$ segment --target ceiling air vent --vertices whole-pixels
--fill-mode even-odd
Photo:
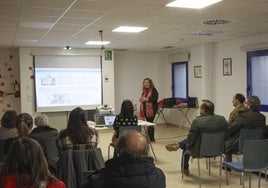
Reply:
[[[197,31],[192,33],[192,35],[203,35],[210,36],[215,35],[221,33],[222,33],[222,31],[218,31],[208,30],[200,30],[202,31]]]
[[[212,20],[207,20],[202,22],[203,25],[217,26],[226,24],[230,23],[230,21],[221,19],[210,19]]]

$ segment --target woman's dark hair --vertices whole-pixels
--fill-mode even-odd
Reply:
[[[121,105],[121,108],[120,117],[125,118],[132,118],[133,116],[134,111],[134,107],[132,101],[131,101],[127,99],[123,101]]]
[[[27,113],[22,113],[18,115],[16,121],[16,127],[18,131],[18,135],[20,138],[23,137],[28,136],[29,133],[29,129],[31,129],[33,125],[33,119],[31,115]]]
[[[89,140],[89,136],[91,139],[93,135],[93,131],[88,126],[85,117],[85,113],[83,109],[79,107],[78,107],[74,109],[73,109],[70,114],[67,126],[67,133],[71,140],[73,144],[80,144],[87,143]]]
[[[19,138],[14,140],[3,164],[1,168],[1,177],[11,174],[15,174],[17,177],[17,187],[22,187],[21,183],[23,174],[28,174],[32,176],[33,187],[40,188],[40,184],[45,181],[51,182],[57,179],[49,173],[48,165],[42,149],[38,142],[28,137],[23,138]]]
[[[154,88],[154,84],[152,80],[152,79],[147,77],[147,79],[146,77],[143,81],[144,84],[144,81],[148,80],[150,84],[150,88]],[[143,84],[143,91],[145,89]]]
[[[2,120],[1,118],[1,123],[2,127],[4,127],[10,129],[14,128],[16,125],[16,121],[17,115],[16,111],[12,110],[10,110],[6,111],[3,115]]]

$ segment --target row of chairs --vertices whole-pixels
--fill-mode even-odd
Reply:
[[[260,187],[260,181],[261,177],[260,175],[261,171],[265,171],[268,167],[268,139],[264,139],[263,129],[241,129],[240,133],[239,142],[239,150],[236,155],[243,155],[242,161],[232,162],[222,162],[224,142],[225,132],[217,133],[203,133],[201,138],[200,157],[201,158],[197,158],[198,164],[199,186],[201,188],[201,179],[200,166],[199,159],[206,158],[206,165],[210,175],[210,158],[220,157],[219,172],[219,185],[221,188],[221,179],[222,165],[224,166],[226,175],[226,181],[227,185],[229,185],[227,168],[231,168],[232,170],[237,171],[241,173],[240,183],[244,186],[244,172],[252,173],[250,172],[259,172],[259,182],[258,186]],[[184,159],[186,154],[192,155],[190,152],[186,152],[183,157],[183,165],[184,163]],[[251,187],[251,177],[249,174],[249,187]],[[182,170],[182,179],[183,177],[183,167]]]

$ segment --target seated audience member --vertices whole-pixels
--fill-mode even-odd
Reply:
[[[18,137],[18,133],[16,127],[16,119],[17,115],[16,111],[12,110],[9,110],[5,112],[1,120],[0,135],[0,140],[5,140],[9,138],[13,138]]]
[[[79,107],[78,107],[74,109],[73,109],[70,114],[66,129],[60,131],[59,136],[57,140],[57,145],[60,151],[63,151],[67,149],[87,149],[95,147],[97,147],[98,141],[98,135],[95,129],[91,128],[88,126],[85,118],[85,114],[84,110]]]
[[[200,108],[200,116],[198,117],[194,120],[193,121],[188,134],[187,139],[175,144],[166,145],[166,149],[169,151],[175,151],[179,148],[183,149],[182,157],[187,150],[191,151],[191,156],[194,158],[199,157],[200,146],[201,140],[201,134],[204,133],[216,133],[224,131],[226,131],[227,127],[227,123],[224,117],[223,116],[215,115],[214,112],[214,105],[211,101],[207,100],[203,100],[201,105]],[[190,156],[189,155],[185,155],[185,160],[183,165],[181,160],[181,165],[184,170],[183,171],[185,175],[189,175],[190,174],[189,169],[189,160]]]
[[[58,130],[53,128],[49,126],[49,121],[47,115],[44,114],[38,115],[34,118],[34,123],[36,126],[31,132],[28,136],[38,141],[41,146],[46,157],[48,156],[48,148],[46,147],[45,140],[49,138],[57,137],[58,135]],[[48,159],[48,162],[49,168],[52,173],[56,173],[56,164],[55,162],[51,163]],[[55,145],[56,147],[56,143],[55,141]]]
[[[235,107],[231,113],[230,113],[228,121],[227,120],[228,126],[230,126],[238,115],[238,114],[242,113],[246,111],[244,104],[245,100],[245,96],[243,94],[237,93],[233,98],[232,102],[234,107]]]
[[[106,188],[110,187],[121,188],[162,188],[166,187],[166,183],[165,176],[161,169],[155,167],[152,157],[148,157],[149,148],[149,144],[147,139],[145,135],[139,132],[135,131],[128,131],[122,135],[119,139],[117,146],[119,157],[108,160],[105,164],[105,168],[98,172],[93,173],[88,177],[89,181],[84,185],[84,188],[88,187],[93,188]]]
[[[134,108],[133,103],[129,100],[124,100],[121,105],[121,109],[120,114],[117,115],[115,119],[113,127],[114,127],[115,132],[112,139],[112,143],[115,145],[117,144],[118,138],[119,134],[118,136],[119,127],[122,126],[129,126],[138,125],[138,120],[137,116],[134,115]]]
[[[19,187],[26,188],[26,187],[33,188],[66,188],[65,184],[50,174],[47,163],[44,156],[43,152],[40,146],[37,142],[30,138],[26,137],[22,138],[18,138],[13,142],[5,160],[5,161],[0,170],[0,187],[3,188],[21,188]]]
[[[43,114],[39,115],[34,118],[34,124],[37,126],[31,132],[29,136],[35,138],[40,138],[42,139],[47,138],[54,137],[58,136],[58,130],[49,126],[49,121],[47,115]]]
[[[4,152],[6,155],[13,141],[19,138],[27,137],[31,131],[33,127],[33,119],[31,115],[27,113],[20,113],[16,118],[16,127],[18,135],[18,137],[14,138],[10,138],[6,140],[4,150]]]
[[[260,113],[260,101],[258,97],[256,96],[249,96],[246,101],[245,104],[246,111],[242,113],[238,114],[237,118],[234,120],[227,132],[227,138],[226,138],[224,151],[225,155],[225,161],[232,161],[232,154],[238,151],[239,146],[239,142],[238,142],[240,134],[240,129],[246,129],[265,128],[266,119],[264,115]]]

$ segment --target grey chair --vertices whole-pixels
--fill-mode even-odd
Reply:
[[[261,171],[265,171],[268,167],[268,139],[263,139],[265,140],[245,140],[244,148],[243,153],[243,159],[241,163],[241,161],[235,162],[224,162],[223,164],[225,168],[226,177],[226,181],[227,185],[229,185],[227,168],[229,168],[235,171],[237,171],[241,173],[243,187],[245,187],[244,182],[244,174],[245,172],[249,172],[249,187],[251,187],[251,172],[259,172],[259,178],[258,187],[260,188],[261,175]],[[241,179],[240,177],[240,181],[241,183]]]
[[[209,174],[210,176],[210,158],[220,157],[219,172],[219,183],[221,186],[221,171],[222,165],[223,149],[225,133],[225,130],[224,132],[214,133],[202,133],[201,137],[201,141],[199,157],[197,158],[198,164],[199,185],[200,188],[201,186],[201,180],[200,163],[199,159],[204,158],[206,158],[206,163],[207,165],[208,163]],[[184,163],[186,153],[187,154],[191,156],[191,152],[190,151],[186,151],[183,156],[182,163],[183,165]],[[183,170],[184,170],[182,166],[181,170],[182,174],[182,179],[184,174]],[[209,161],[207,164],[207,158]]]
[[[58,162],[58,176],[61,180],[65,182],[67,188],[81,188],[86,182],[86,176],[87,172],[98,170],[104,168],[104,159],[100,148],[91,148],[93,149],[79,150],[75,150],[69,149],[64,151],[60,157],[59,161]]]
[[[135,130],[139,132],[141,132],[141,126],[137,125],[139,126],[135,125],[131,125],[133,126],[120,126],[119,129],[119,133],[118,131],[119,137],[125,133],[126,131]],[[114,148],[115,153],[116,152],[116,148],[115,150],[116,146],[112,143],[110,143],[108,147],[108,159],[110,159],[110,149],[111,147]]]
[[[239,151],[234,154],[237,156],[237,160],[239,161],[239,156],[243,154],[244,150],[245,139],[246,140],[259,140],[264,139],[264,129],[260,128],[256,129],[242,129],[240,130],[239,143]]]

